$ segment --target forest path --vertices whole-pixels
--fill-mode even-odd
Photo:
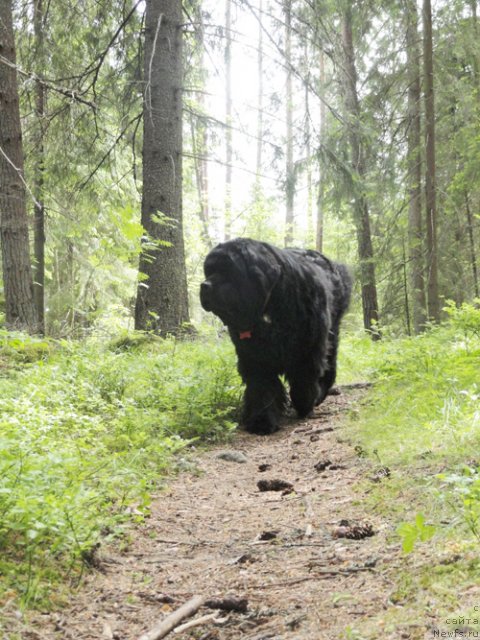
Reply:
[[[67,610],[37,617],[30,638],[90,640],[96,639],[135,640],[195,594],[211,597],[237,596],[249,599],[247,613],[217,611],[216,619],[168,637],[180,640],[268,640],[312,640],[342,637],[345,629],[383,610],[392,585],[388,577],[398,562],[398,544],[390,547],[387,539],[389,524],[365,511],[359,485],[375,471],[344,439],[348,437],[341,417],[358,399],[362,392],[345,388],[340,395],[329,396],[311,419],[291,422],[273,436],[261,437],[239,432],[230,445],[196,453],[191,460],[192,467],[169,481],[168,489],[154,500],[151,517],[133,535],[127,549],[101,551],[99,569],[89,575]],[[281,480],[291,483],[293,491],[260,491],[256,483],[262,480]],[[368,533],[368,523],[376,534],[358,540],[341,537],[347,532]],[[225,459],[224,453],[243,453],[244,463]],[[192,619],[212,612],[204,607]]]

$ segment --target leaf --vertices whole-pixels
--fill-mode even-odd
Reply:
[[[402,549],[407,554],[412,552],[417,542],[425,542],[432,538],[435,533],[436,529],[434,526],[425,524],[425,519],[423,514],[419,513],[415,517],[414,523],[401,523],[397,528],[397,532],[402,540]]]

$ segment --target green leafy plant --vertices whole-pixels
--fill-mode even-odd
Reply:
[[[461,520],[466,523],[469,529],[479,543],[480,541],[480,478],[478,472],[478,463],[473,462],[469,465],[463,465],[460,471],[443,473],[438,475],[438,479],[442,482],[442,487],[439,491],[439,499],[446,500],[456,514],[460,516]]]
[[[480,299],[476,298],[472,304],[468,303],[464,303],[459,306],[456,305],[454,301],[447,301],[444,311],[447,313],[450,320],[451,325],[457,329],[463,332],[466,337],[471,336],[480,337]]]
[[[423,514],[417,514],[413,523],[403,522],[397,528],[397,532],[400,536],[402,541],[402,548],[405,553],[411,553],[418,542],[425,542],[431,539],[435,533],[436,529],[434,526],[426,524]]]
[[[234,417],[240,399],[240,384],[235,370],[232,347],[229,343],[216,340],[181,342],[148,338],[138,334],[130,338],[126,336],[105,346],[94,338],[82,343],[36,341],[25,336],[2,334],[3,354],[16,365],[0,381],[0,575],[0,593],[9,590],[24,604],[47,603],[62,574],[73,578],[80,575],[102,538],[121,535],[125,524],[148,513],[151,492],[161,485],[163,476],[175,462],[174,455],[194,442],[198,443],[226,439],[235,426]]]

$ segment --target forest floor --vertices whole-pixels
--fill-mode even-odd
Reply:
[[[96,565],[73,596],[69,605],[60,611],[32,614],[21,636],[27,640],[136,640],[195,595],[216,598],[234,597],[248,600],[246,611],[224,611],[203,607],[181,624],[192,622],[196,625],[167,635],[178,640],[317,640],[331,638],[358,638],[356,627],[370,621],[375,629],[367,637],[385,637],[381,613],[395,605],[391,599],[396,574],[406,560],[394,531],[395,526],[370,508],[364,498],[372,482],[388,482],[388,477],[349,443],[344,417],[365,391],[344,387],[339,395],[330,396],[308,421],[289,420],[279,433],[264,437],[238,432],[228,445],[194,453],[188,459],[185,470],[169,479],[167,489],[153,499],[151,514],[121,548],[100,548],[94,559]],[[397,625],[394,638],[432,638],[432,626],[425,619]],[[259,481],[283,481],[283,490],[259,490]]]

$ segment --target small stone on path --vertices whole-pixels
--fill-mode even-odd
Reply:
[[[218,453],[216,457],[229,462],[233,462],[241,464],[246,463],[248,460],[247,456],[243,453],[239,451],[226,451]]]

